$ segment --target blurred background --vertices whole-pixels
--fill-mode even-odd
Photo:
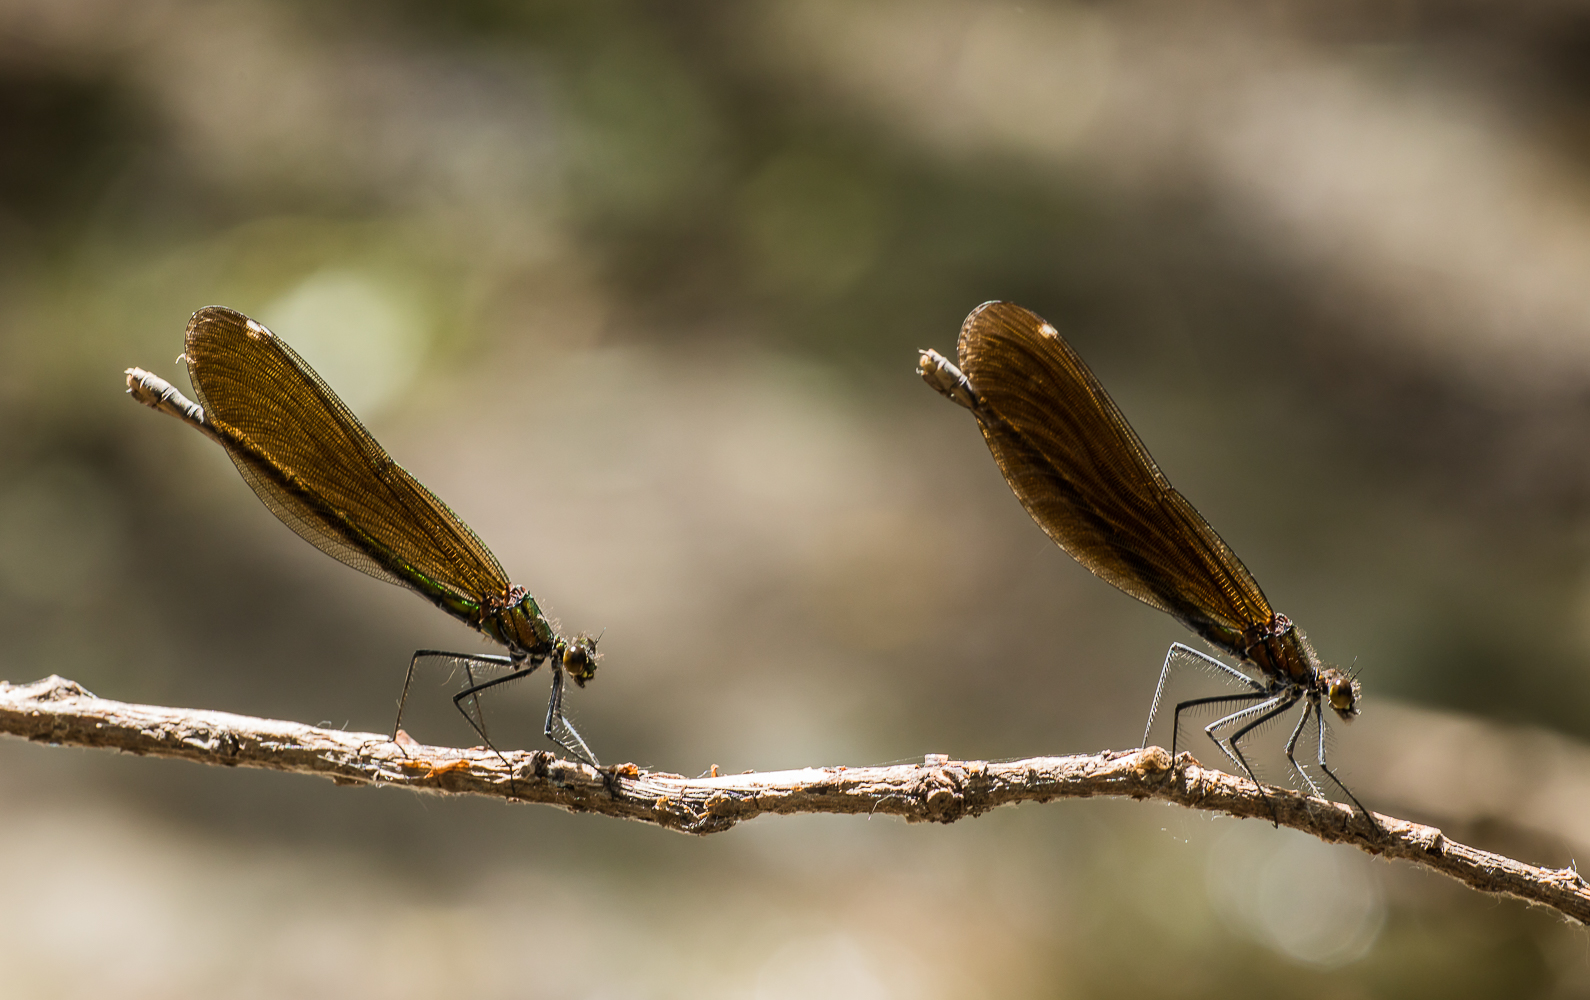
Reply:
[[[122,369],[139,364],[187,388],[177,356],[190,312],[220,302],[263,320],[311,361],[406,467],[454,507],[567,630],[605,630],[602,672],[572,699],[573,715],[602,760],[682,772],[1088,752],[1137,746],[1173,621],[1092,578],[1049,542],[1008,493],[970,417],[917,382],[916,349],[952,350],[961,319],[982,300],[1011,298],[1055,321],[1109,388],[1164,468],[1329,660],[1361,668],[1366,710],[1335,750],[1344,778],[1371,808],[1440,825],[1453,837],[1557,867],[1590,850],[1590,9],[1569,2],[1233,3],[623,3],[0,0],[0,677],[20,682],[58,672],[105,696],[385,731],[413,648],[489,648],[442,613],[327,559],[273,520],[214,444],[124,398]],[[1556,915],[1263,825],[1122,800],[1023,806],[945,828],[831,817],[768,818],[706,840],[539,808],[407,794],[0,740],[0,849],[9,859],[0,934],[4,992],[37,997],[1247,997],[1590,996],[1590,942]],[[409,730],[424,742],[471,744],[438,683],[418,693]],[[525,690],[520,746],[539,748],[540,677]]]

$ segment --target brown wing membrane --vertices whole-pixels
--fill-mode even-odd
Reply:
[[[394,461],[338,397],[295,352],[263,326],[228,308],[208,307],[195,313],[187,326],[185,351],[195,391],[245,481],[277,516],[304,539],[340,561],[370,575],[428,593],[448,592],[478,603],[484,594],[503,594],[510,587],[501,566],[477,536],[450,509]]]
[[[982,400],[976,411],[987,443],[1013,491],[1039,526],[1084,567],[1127,593],[1170,614],[1215,645],[1240,653],[1242,631],[1269,622],[1272,611],[1260,588],[1232,550],[1166,479],[1098,380],[1052,326],[1032,312],[1010,303],[992,302],[977,308],[962,325],[958,348],[960,366]]]

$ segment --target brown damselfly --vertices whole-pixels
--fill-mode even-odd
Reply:
[[[558,633],[525,588],[514,585],[481,539],[444,503],[393,460],[345,404],[297,353],[265,326],[234,310],[213,306],[194,312],[186,330],[184,355],[198,402],[190,401],[166,381],[140,368],[126,370],[128,390],[138,401],[181,419],[222,446],[257,497],[289,528],[328,555],[375,578],[407,588],[507,648],[507,655],[418,650],[411,659],[393,732],[396,740],[417,664],[431,659],[464,667],[466,684],[452,702],[489,747],[480,695],[526,676],[550,660],[553,681],[545,722],[545,735],[593,766],[597,760],[563,712],[564,672],[582,687],[594,674],[598,659],[595,639],[583,633],[570,639]]]
[[[1192,661],[1245,688],[1245,692],[1178,702],[1173,713],[1172,753],[1182,711],[1201,706],[1241,706],[1204,728],[1221,752],[1249,777],[1258,780],[1243,751],[1244,737],[1303,702],[1303,711],[1284,747],[1288,763],[1315,795],[1322,794],[1314,777],[1296,759],[1296,748],[1312,719],[1317,737],[1315,762],[1320,772],[1363,812],[1370,815],[1326,763],[1326,704],[1345,722],[1359,714],[1357,679],[1321,661],[1299,628],[1272,607],[1243,563],[1185,498],[1172,487],[1104,388],[1053,325],[1026,309],[1008,302],[989,302],[975,309],[963,323],[958,342],[959,367],[934,351],[921,351],[920,374],[935,390],[972,411],[1008,484],[1037,524],[1081,565],[1126,593],[1173,616],[1216,649],[1234,657],[1247,669],[1238,669],[1180,643],[1173,644],[1164,662],[1147,725],[1151,729],[1172,667]]]

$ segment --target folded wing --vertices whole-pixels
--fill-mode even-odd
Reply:
[[[1037,315],[1012,303],[994,302],[977,308],[963,324],[958,347],[960,366],[981,399],[974,411],[993,454],[1013,491],[1039,526],[1082,565],[1123,591],[1170,614],[1215,645],[1240,654],[1245,629],[1270,622],[1272,611],[1260,588],[1232,550],[1166,479],[1098,380],[1053,327]]]
[[[478,605],[484,595],[505,593],[510,586],[500,564],[476,535],[443,502],[396,464],[334,392],[294,351],[262,325],[231,309],[210,306],[195,313],[187,326],[185,351],[195,391],[243,478],[273,513],[303,538],[340,561],[374,577],[414,589],[430,597],[450,595]]]

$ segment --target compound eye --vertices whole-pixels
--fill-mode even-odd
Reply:
[[[565,646],[562,656],[562,664],[574,681],[581,686],[594,676],[600,655],[595,648],[595,641],[588,636],[582,635]]]
[[[1341,679],[1331,683],[1328,695],[1331,706],[1338,711],[1352,711],[1355,701],[1351,680]]]

